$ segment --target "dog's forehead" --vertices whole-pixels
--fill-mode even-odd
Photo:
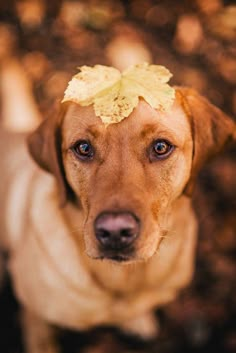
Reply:
[[[138,134],[144,136],[147,134],[157,131],[164,131],[179,135],[184,139],[186,135],[190,135],[190,125],[187,117],[179,102],[176,99],[171,109],[167,112],[159,111],[153,108],[143,100],[140,100],[138,105],[129,116],[120,122],[105,126],[99,117],[96,116],[92,105],[90,106],[83,107],[75,103],[70,103],[64,118],[64,125],[68,138],[76,132],[91,132],[96,138],[96,135],[104,134],[112,132],[113,134],[121,132],[122,133],[129,131],[129,134]]]
[[[78,104],[74,103],[70,103],[68,106],[64,119],[66,123],[67,127],[69,124],[69,126],[75,124],[81,128],[86,128],[91,125],[98,125],[102,123],[100,118],[96,116],[93,107],[91,106],[92,105],[83,107]]]

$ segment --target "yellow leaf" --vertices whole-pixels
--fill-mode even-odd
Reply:
[[[173,103],[175,95],[174,89],[167,84],[172,75],[165,67],[157,65],[151,65],[145,63],[133,66],[124,71],[122,74],[115,68],[98,65],[92,68],[87,66],[81,67],[81,72],[75,76],[69,84],[64,97],[63,102],[68,101],[72,101],[83,106],[94,104],[95,114],[101,118],[104,124],[108,125],[112,123],[118,123],[130,115],[134,108],[138,105],[140,96],[152,107],[163,111],[170,109]]]
[[[100,93],[105,89],[110,87],[120,79],[121,75],[117,69],[110,67],[99,65],[93,66],[95,67],[83,66],[79,69],[82,71],[75,75],[69,83],[67,88],[65,92],[64,98],[62,102],[67,101],[72,101],[79,104],[86,106],[92,104],[95,96]]]

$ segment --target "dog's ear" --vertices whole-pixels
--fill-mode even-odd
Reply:
[[[205,98],[192,89],[178,87],[176,90],[177,94],[180,98],[182,106],[190,120],[193,140],[193,157],[191,175],[189,180],[185,188],[185,195],[186,193],[189,197],[192,193],[196,177],[198,173],[206,162],[219,152],[220,152],[227,142],[236,138],[236,124],[224,113],[218,108],[212,104]]]
[[[53,116],[43,121],[36,131],[35,131],[28,136],[28,148],[30,153],[32,157],[41,168],[48,172],[53,174],[56,178],[59,190],[59,199],[61,207],[64,206],[68,198],[69,192],[70,192],[68,183],[67,183],[63,166],[61,144],[61,130],[60,126],[65,112],[65,108],[62,108],[59,114]]]

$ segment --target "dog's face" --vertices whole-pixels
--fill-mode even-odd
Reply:
[[[192,155],[192,142],[190,125],[186,116],[181,108],[176,104],[168,114],[161,113],[153,109],[144,101],[140,101],[138,106],[129,117],[117,124],[112,124],[107,127],[103,124],[100,118],[96,117],[92,107],[81,107],[75,104],[70,104],[62,123],[62,137],[63,163],[67,180],[76,196],[80,201],[85,222],[84,231],[86,250],[89,256],[96,258],[107,258],[124,260],[145,259],[153,255],[166,232],[166,214],[171,211],[171,206],[174,200],[181,194],[190,174]]]
[[[74,103],[68,104],[60,118],[56,118],[53,124],[46,122],[30,139],[30,151],[36,161],[45,169],[55,174],[59,187],[64,199],[68,196],[68,187],[72,191],[78,210],[83,216],[86,253],[93,258],[107,259],[126,262],[149,259],[156,251],[168,229],[168,217],[176,200],[184,192],[189,194],[195,177],[205,160],[219,150],[233,132],[234,125],[223,113],[192,91],[188,96],[188,90],[181,89],[171,110],[167,113],[160,112],[152,108],[144,101],[140,100],[139,104],[129,117],[117,124],[112,124],[106,127],[95,114],[92,106],[82,107]]]

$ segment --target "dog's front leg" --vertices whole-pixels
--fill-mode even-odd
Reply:
[[[26,353],[59,353],[59,349],[56,343],[55,334],[55,330],[48,324],[44,321],[33,314],[26,310],[22,310],[22,321],[23,337],[25,348]]]
[[[142,339],[147,340],[151,340],[157,337],[157,336],[159,332],[159,325],[158,321],[155,316],[153,312],[149,312],[135,318],[126,322],[121,325],[121,328],[125,333],[133,335],[138,336]]]
[[[5,266],[6,268],[3,254],[1,251],[1,248],[0,251],[0,290],[1,290],[4,277],[5,271]]]

